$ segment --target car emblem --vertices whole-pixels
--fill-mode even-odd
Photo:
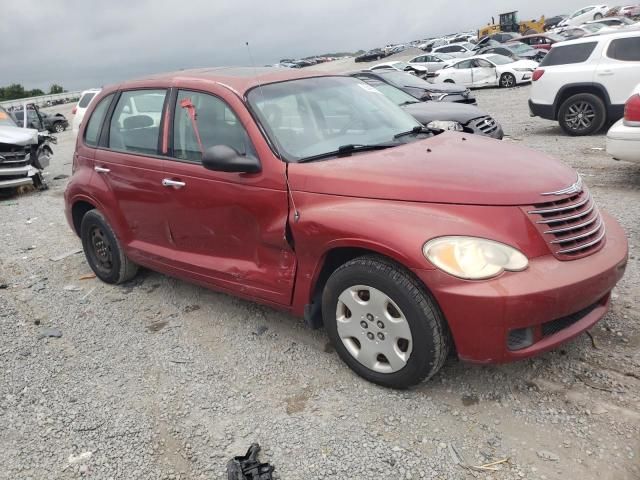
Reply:
[[[579,193],[583,191],[583,183],[581,177],[578,176],[577,181],[568,187],[564,189],[552,192],[541,193],[541,195],[545,196],[554,195],[567,195]]]

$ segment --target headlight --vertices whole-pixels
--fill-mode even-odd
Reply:
[[[460,123],[453,121],[447,121],[435,120],[437,121],[432,121],[425,126],[428,128],[433,129],[446,130],[463,131],[463,127]]]
[[[510,246],[494,241],[475,237],[453,236],[447,236],[434,239],[426,243],[423,248],[423,255],[438,268],[454,276],[466,279],[479,280],[494,277],[505,271],[521,271],[527,268],[528,260],[521,252]]]

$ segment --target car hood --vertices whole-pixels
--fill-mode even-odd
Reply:
[[[26,146],[38,143],[38,131],[34,129],[25,129],[20,127],[8,126],[0,126],[0,143],[12,144],[18,146]]]
[[[437,102],[430,101],[408,104],[401,107],[421,123],[426,124],[435,120],[450,120],[465,124],[474,119],[488,115],[476,106],[465,104],[450,102]]]
[[[577,179],[576,172],[562,163],[534,150],[480,136],[451,132],[445,132],[432,138],[385,150],[365,152],[351,156],[306,163],[291,163],[288,168],[289,180],[292,190],[329,195],[417,202],[466,204],[473,205],[528,205],[550,201],[541,193],[556,191],[572,185]]]
[[[538,67],[538,63],[534,61],[530,60],[519,60],[506,65],[501,65],[500,67],[515,69],[518,68],[522,68],[535,69]]]

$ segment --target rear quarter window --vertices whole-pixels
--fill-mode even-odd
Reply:
[[[614,39],[610,44],[607,51],[607,56],[610,58],[623,61],[640,61],[640,36],[636,37]]]
[[[78,104],[79,109],[80,108],[86,108],[89,104],[95,95],[94,91],[91,93],[87,93],[83,95]]]
[[[100,100],[100,101],[94,110],[90,118],[85,131],[85,144],[92,146],[96,146],[98,143],[102,125],[109,106],[114,95],[112,94]]]
[[[586,61],[594,50],[598,42],[589,42],[570,45],[553,47],[540,64],[540,67],[581,63]]]

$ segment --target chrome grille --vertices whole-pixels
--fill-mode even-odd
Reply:
[[[588,191],[584,190],[554,201],[536,204],[531,207],[526,207],[525,210],[538,230],[549,244],[551,251],[557,258],[569,260],[586,256],[598,250],[604,245],[605,237],[605,225],[594,201]]]
[[[485,116],[480,118],[473,121],[473,131],[480,132],[485,135],[490,135],[497,130],[497,123],[493,118],[489,116]]]
[[[0,168],[12,168],[26,166],[29,162],[29,156],[30,147],[22,147],[9,144],[0,143]]]

